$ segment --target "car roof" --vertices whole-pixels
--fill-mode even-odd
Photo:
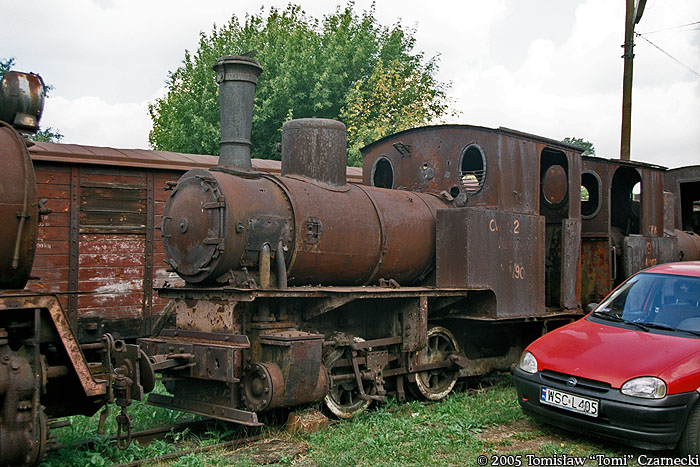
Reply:
[[[667,263],[651,267],[643,271],[646,273],[667,274],[671,274],[689,276],[700,277],[700,261],[690,261],[686,262]]]

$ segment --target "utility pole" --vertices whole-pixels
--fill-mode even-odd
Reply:
[[[634,27],[640,20],[647,0],[626,0],[625,33],[625,43],[623,44],[624,52],[623,57],[624,61],[623,80],[622,126],[621,131],[621,140],[620,159],[625,160],[630,160],[631,111],[632,101],[632,88],[634,49]]]

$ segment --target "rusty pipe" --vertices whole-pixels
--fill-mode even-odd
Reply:
[[[25,159],[25,175],[24,192],[23,209],[20,215],[19,213],[20,220],[14,251],[12,263],[12,269],[18,269],[19,263],[20,251],[24,227],[26,220],[29,216],[27,211],[28,203],[29,180],[27,174],[27,170],[26,165],[27,161]]]
[[[47,378],[51,379],[56,378],[67,376],[69,372],[67,366],[63,365],[58,366],[51,366],[47,368]]]
[[[278,289],[285,289],[288,287],[287,282],[287,274],[285,261],[283,244],[282,240],[280,240],[277,247],[276,254],[277,277],[278,281]]]
[[[270,288],[271,260],[271,250],[270,245],[266,243],[261,249],[259,256],[259,265],[260,283],[260,287],[264,289]]]
[[[253,170],[250,154],[254,92],[258,77],[263,70],[257,61],[247,56],[226,56],[220,58],[214,68],[217,74],[217,81],[219,85],[220,118],[221,130],[219,166],[224,166],[249,171]]]

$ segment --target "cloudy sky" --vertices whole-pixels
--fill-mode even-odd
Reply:
[[[574,136],[592,140],[599,156],[619,157],[623,44],[625,0],[436,0],[376,0],[376,15],[381,24],[390,25],[398,21],[416,28],[417,48],[428,56],[440,55],[440,79],[451,83],[450,97],[459,116],[449,121],[490,127],[503,126],[556,139]],[[0,18],[0,58],[16,57],[15,70],[39,72],[54,88],[46,105],[42,125],[57,128],[65,136],[63,142],[129,148],[148,148],[147,136],[151,126],[147,111],[148,102],[163,94],[168,71],[178,68],[186,49],[196,51],[200,30],[209,34],[214,24],[223,25],[233,14],[242,19],[247,12],[257,12],[263,3],[255,1],[111,0],[7,0]],[[636,39],[632,129],[632,159],[673,167],[700,163],[700,49],[700,2],[696,0],[650,0],[636,31],[671,55],[673,59],[641,38]],[[308,15],[320,17],[334,10],[337,4],[327,0],[297,0]],[[355,0],[357,11],[370,8],[371,0]],[[263,5],[284,7],[288,1],[268,0]]]

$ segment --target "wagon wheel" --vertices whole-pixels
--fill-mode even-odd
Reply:
[[[420,365],[442,362],[448,360],[452,354],[459,352],[459,348],[455,338],[449,330],[443,327],[436,326],[429,329],[427,337],[427,346],[414,354],[414,365]],[[440,400],[447,396],[451,391],[456,383],[459,374],[458,370],[444,367],[415,373],[415,388],[422,397],[431,400]]]
[[[324,399],[326,407],[336,416],[344,419],[348,419],[365,410],[369,407],[372,401],[361,399],[359,389],[355,378],[332,382],[332,376],[353,374],[353,369],[351,361],[352,356],[349,348],[345,347],[343,348],[335,348],[329,351],[324,358],[324,363],[329,374],[330,386],[328,393]],[[368,381],[362,381],[366,394],[372,394],[376,391],[373,383]],[[358,341],[362,341],[364,339],[358,338],[354,338]]]

